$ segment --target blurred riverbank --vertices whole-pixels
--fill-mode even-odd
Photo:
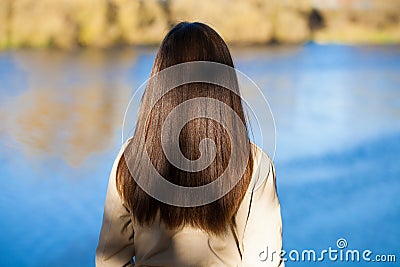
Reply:
[[[207,23],[216,29],[228,43],[241,45],[286,44],[297,44],[309,41],[335,43],[368,44],[386,44],[400,43],[400,0],[332,0],[328,1],[320,0],[219,0],[209,1],[187,0],[60,0],[1,0],[0,5],[0,49],[55,47],[65,49],[72,49],[80,47],[88,47],[105,48],[129,45],[157,45],[172,25],[180,21],[201,21]]]

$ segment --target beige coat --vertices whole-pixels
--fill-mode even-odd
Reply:
[[[116,187],[116,167],[126,145],[124,144],[114,163],[109,181],[104,211],[103,222],[96,254],[96,267],[116,266],[207,266],[225,266],[229,267],[238,266],[252,267],[257,266],[285,266],[279,257],[282,246],[282,229],[280,205],[276,191],[275,173],[272,161],[261,149],[254,145],[255,149],[254,172],[250,186],[238,210],[236,218],[236,230],[239,243],[239,248],[231,231],[224,236],[214,237],[200,230],[189,227],[177,230],[166,229],[164,225],[159,223],[147,227],[139,226],[132,221],[128,210],[119,196]],[[136,260],[135,265],[129,264],[133,256]]]

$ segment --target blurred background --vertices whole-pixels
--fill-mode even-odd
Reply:
[[[283,221],[283,247],[286,251],[308,249],[322,250],[336,247],[337,238],[346,238],[349,249],[370,249],[374,254],[395,254],[398,262],[400,255],[400,203],[398,195],[400,185],[400,0],[216,0],[212,1],[180,0],[0,0],[0,226],[0,266],[94,266],[94,256],[101,223],[108,177],[115,156],[120,147],[123,115],[131,95],[149,76],[157,47],[164,36],[175,23],[183,20],[204,22],[216,29],[229,44],[237,68],[254,80],[268,99],[276,121],[277,143],[275,158]],[[286,266],[361,266],[358,262],[290,262]],[[372,266],[396,266],[396,263],[368,263]]]

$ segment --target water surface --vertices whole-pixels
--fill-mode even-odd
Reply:
[[[337,238],[346,238],[350,249],[369,249],[378,254],[399,254],[400,240],[400,202],[398,196],[400,185],[400,72],[400,47],[360,47],[310,44],[302,47],[236,48],[232,51],[237,68],[254,80],[268,99],[275,118],[277,131],[277,147],[275,157],[284,228],[284,250],[309,249],[321,250],[336,247]],[[123,113],[131,95],[138,86],[147,79],[154,59],[154,49],[129,49],[110,51],[89,50],[67,53],[56,51],[13,51],[0,53],[0,180],[2,191],[0,195],[0,227],[3,231],[0,240],[0,266],[92,266],[102,215],[108,177],[114,157],[119,149]],[[321,263],[288,262],[286,266],[360,266],[360,263],[327,262]],[[391,267],[395,264],[373,264]]]

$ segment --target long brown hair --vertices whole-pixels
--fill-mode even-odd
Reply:
[[[117,188],[120,195],[130,210],[135,221],[142,225],[151,225],[158,217],[169,229],[177,228],[187,225],[198,228],[214,234],[221,234],[234,225],[235,215],[250,183],[253,171],[253,157],[252,150],[246,157],[247,162],[244,173],[241,178],[226,195],[208,204],[192,207],[183,207],[170,205],[156,199],[145,192],[136,182],[136,178],[146,179],[146,168],[142,166],[143,158],[143,150],[146,150],[152,164],[163,178],[174,184],[187,187],[198,187],[209,183],[217,179],[226,170],[232,150],[231,142],[225,128],[214,120],[207,118],[199,118],[191,120],[182,128],[179,137],[179,146],[182,153],[187,159],[192,160],[199,158],[199,144],[205,137],[214,141],[217,152],[213,161],[207,168],[196,172],[182,171],[168,161],[161,146],[161,129],[165,120],[173,108],[188,100],[200,97],[212,98],[222,102],[231,108],[235,112],[246,127],[247,123],[244,113],[238,85],[235,79],[235,90],[230,90],[218,85],[202,82],[198,82],[181,85],[167,92],[154,106],[150,106],[151,100],[157,92],[158,88],[147,86],[143,96],[139,112],[137,125],[133,136],[125,149],[130,152],[124,154],[118,164],[117,173]],[[193,23],[181,22],[171,29],[161,44],[155,59],[151,74],[152,76],[169,67],[186,62],[201,61],[210,61],[234,67],[228,47],[218,33],[208,26],[197,22]],[[251,147],[246,128],[245,145]],[[145,145],[139,145],[141,139],[145,139]],[[134,166],[128,166],[129,162],[134,162]],[[232,116],[221,112],[222,116]],[[192,108],[211,108],[202,106]],[[143,116],[149,112],[149,117]],[[236,174],[231,172],[232,177]]]

